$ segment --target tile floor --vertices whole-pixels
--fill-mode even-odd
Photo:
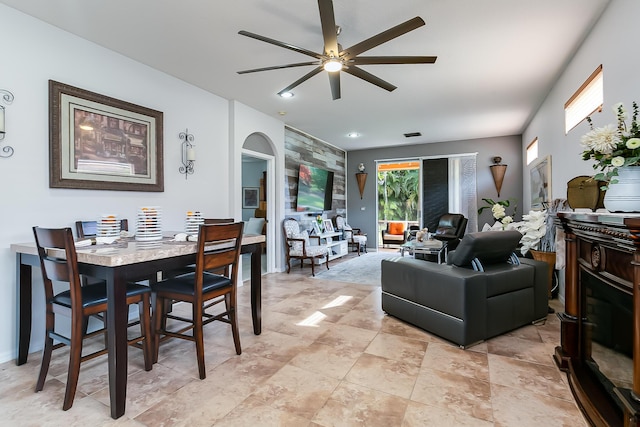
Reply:
[[[387,315],[380,308],[380,287],[311,279],[309,266],[293,268],[292,274],[280,273],[263,276],[263,332],[259,337],[252,334],[249,306],[249,286],[239,289],[242,356],[236,356],[228,324],[215,323],[207,326],[205,334],[207,379],[199,381],[193,344],[182,340],[171,340],[161,346],[159,361],[149,373],[143,370],[141,350],[130,348],[127,408],[126,415],[114,421],[109,417],[106,358],[98,358],[83,364],[74,405],[69,411],[61,411],[66,375],[66,349],[54,353],[48,380],[42,393],[33,392],[38,369],[39,353],[31,354],[26,365],[18,367],[11,361],[0,365],[0,425],[25,426],[355,426],[587,426],[572,397],[565,375],[557,369],[552,359],[554,347],[559,343],[559,320],[551,314],[544,325],[524,327],[465,350]]]

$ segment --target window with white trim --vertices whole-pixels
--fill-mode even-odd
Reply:
[[[527,146],[526,151],[526,164],[528,165],[538,157],[538,139],[537,137]]]
[[[565,134],[575,127],[587,117],[596,111],[601,111],[603,104],[603,69],[601,64],[571,97],[565,104],[564,108],[565,112]]]

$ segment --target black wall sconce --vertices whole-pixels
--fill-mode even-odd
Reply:
[[[180,173],[185,174],[185,179],[187,179],[188,175],[194,173],[195,152],[194,143],[193,145],[194,138],[193,134],[189,134],[187,128],[184,132],[179,133],[179,138],[182,142],[181,152],[181,156],[182,166],[180,166],[179,171]]]
[[[367,177],[367,173],[365,171],[365,166],[362,162],[358,166],[358,172],[355,174],[361,198],[362,200]]]
[[[4,140],[6,134],[5,121],[5,107],[0,104],[0,141]],[[8,90],[0,89],[0,94],[2,94],[2,100],[4,104],[8,105],[12,103],[14,99],[14,95]],[[0,157],[8,158],[12,156],[15,150],[10,146],[4,146],[0,152]]]
[[[501,164],[502,158],[500,157],[495,157],[491,160],[493,160],[494,164],[490,166],[490,168],[493,178],[498,197],[500,197],[500,193],[506,171],[508,165]]]

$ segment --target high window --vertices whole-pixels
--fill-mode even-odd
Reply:
[[[567,133],[595,111],[601,111],[603,103],[603,70],[601,64],[571,97],[565,104],[565,133]]]
[[[526,151],[526,164],[528,165],[534,160],[538,157],[538,139],[537,137],[527,146]]]

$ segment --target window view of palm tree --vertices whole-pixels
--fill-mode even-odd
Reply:
[[[378,214],[378,223],[381,230],[386,228],[387,223],[394,221],[402,221],[408,225],[419,225],[419,208],[420,204],[419,197],[419,169],[420,165],[418,161],[405,161],[394,163],[379,163],[377,170]]]

